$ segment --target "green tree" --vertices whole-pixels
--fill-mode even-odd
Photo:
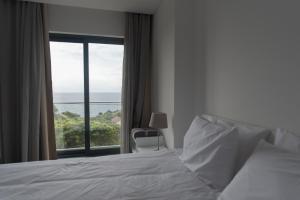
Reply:
[[[78,114],[67,111],[65,112],[62,113],[62,114],[67,117],[72,118],[78,118],[81,116]]]
[[[55,106],[54,112],[55,116],[56,145],[58,149],[71,148],[83,147],[85,142],[84,131],[84,118],[77,114],[67,111],[60,114]],[[121,115],[120,111],[108,111],[104,113],[100,113],[95,117],[90,118],[90,124],[91,146],[103,146],[114,145],[119,144],[120,132],[120,124],[119,119]]]

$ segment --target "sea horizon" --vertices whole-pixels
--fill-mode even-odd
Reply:
[[[93,117],[97,116],[100,112],[104,113],[108,111],[114,111],[121,110],[121,93],[115,92],[92,92],[94,93],[90,93],[90,116]],[[53,94],[53,100],[54,104],[58,111],[58,113],[69,112],[75,113],[78,114],[83,117],[84,115],[84,94],[79,92],[56,92],[54,93]]]

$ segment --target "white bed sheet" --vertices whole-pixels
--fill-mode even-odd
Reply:
[[[178,157],[177,153],[170,151],[164,152],[142,153],[90,158],[65,159],[61,160],[0,165],[0,200],[72,200],[76,199],[85,200],[116,200],[120,199],[124,200],[128,199],[137,200],[149,199],[188,200],[217,200],[218,193],[206,185],[184,166]]]

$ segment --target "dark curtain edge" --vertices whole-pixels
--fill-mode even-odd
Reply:
[[[122,116],[121,139],[121,147],[122,153],[126,153],[131,152],[131,144],[130,146],[131,139],[130,135],[132,128],[146,128],[148,125],[151,113],[151,81],[148,79],[151,79],[151,47],[152,25],[152,17],[151,15],[135,13],[127,13],[126,18],[126,27],[124,43],[124,59],[123,68],[122,101]],[[142,35],[146,28],[147,30],[147,35]],[[147,46],[147,50],[143,49]],[[143,90],[148,90],[148,93]]]

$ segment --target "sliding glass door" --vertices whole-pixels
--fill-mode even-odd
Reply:
[[[114,154],[119,152],[119,137],[121,121],[121,98],[122,78],[123,48],[123,40],[118,38],[99,37],[58,34],[50,34],[50,42],[52,69],[52,74],[54,105],[56,140],[57,152],[61,155]]]
[[[91,148],[98,148],[104,146],[119,145],[120,135],[119,136],[121,121],[121,99],[122,77],[123,49],[122,45],[101,44],[95,43],[89,43],[89,75],[90,101],[89,105],[90,111],[90,144]]]
[[[51,51],[52,73],[53,96],[56,138],[56,146],[58,150],[69,149],[84,149],[85,145],[84,108],[84,84],[83,67],[84,69],[83,60],[83,45],[79,43],[59,42],[51,42],[50,45]]]

